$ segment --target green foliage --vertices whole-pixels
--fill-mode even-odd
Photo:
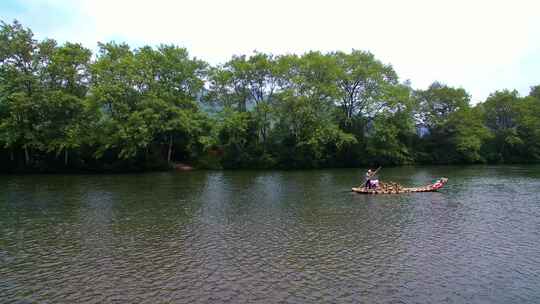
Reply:
[[[517,130],[523,142],[523,149],[522,151],[523,157],[531,161],[540,161],[540,96],[536,97],[536,95],[531,94],[522,101],[519,109],[519,117]],[[537,86],[538,89],[540,86]]]
[[[488,150],[490,161],[494,161],[515,162],[522,155],[521,151],[524,143],[518,131],[518,123],[520,119],[520,112],[518,111],[521,101],[516,91],[511,91],[506,90],[502,91],[498,91],[490,95],[486,101],[482,106],[485,114],[485,123],[492,133],[492,140],[488,143],[489,147]]]
[[[417,153],[421,162],[430,163],[446,163],[479,162],[483,160],[478,153],[479,146],[481,147],[485,139],[485,131],[474,115],[477,112],[470,111],[469,101],[470,97],[463,88],[453,88],[435,81],[427,90],[417,90],[413,96],[417,99],[417,107],[414,115],[418,129],[428,133],[419,140]]]
[[[385,106],[379,110],[379,115],[375,116],[369,129],[366,148],[371,163],[375,163],[383,165],[392,165],[409,164],[414,162],[413,155],[413,148],[411,144],[414,134],[414,123],[412,114],[415,104],[412,98],[410,88],[404,85],[397,85],[386,89],[385,96]]]
[[[458,159],[463,162],[470,163],[484,162],[485,160],[481,153],[481,149],[485,142],[492,137],[488,129],[483,124],[483,118],[478,108],[473,109],[469,108],[463,108],[450,115],[448,123],[449,133],[453,148],[458,155]]]
[[[146,47],[133,51],[128,46],[111,43],[100,45],[100,53],[92,67],[93,83],[90,99],[101,108],[101,123],[98,127],[103,135],[94,139],[98,146],[97,157],[102,156],[105,151],[111,149],[119,149],[118,157],[125,159],[132,158],[150,147],[156,141],[164,145],[169,144],[169,157],[172,152],[174,140],[182,139],[186,141],[185,145],[189,147],[201,132],[201,121],[205,117],[200,115],[195,99],[203,86],[202,79],[206,66],[203,62],[189,58],[186,49],[163,45],[155,49]]]
[[[210,77],[211,92],[209,100],[218,102],[220,104],[227,107],[233,107],[240,111],[247,111],[248,107],[270,101],[274,92],[276,84],[275,72],[273,67],[274,59],[272,56],[260,53],[257,53],[248,58],[245,56],[234,56],[230,61],[211,70]]]
[[[392,66],[381,62],[372,53],[360,51],[323,53],[314,51],[299,55],[290,54],[277,56],[256,52],[249,56],[234,56],[224,64],[213,67],[190,56],[187,50],[173,45],[145,46],[136,50],[124,43],[101,43],[96,56],[79,44],[67,42],[62,45],[51,39],[35,41],[32,31],[15,22],[11,24],[0,24],[0,165],[8,171],[37,171],[85,170],[102,171],[151,170],[170,167],[173,161],[188,162],[202,168],[306,168],[423,163],[532,162],[540,161],[540,86],[532,87],[529,96],[521,97],[514,91],[496,91],[483,103],[471,108],[466,90],[435,82],[426,90],[413,90],[408,83],[400,83]]]
[[[529,94],[529,97],[534,98],[537,100],[540,100],[540,85],[535,86],[531,87],[531,90]]]
[[[352,144],[356,143],[356,138],[351,134],[349,134],[339,129],[337,122],[332,121],[332,115],[328,115],[330,109],[320,110],[323,105],[319,101],[302,96],[298,97],[290,92],[286,92],[279,97],[279,103],[277,106],[277,119],[274,137],[286,152],[281,154],[281,162],[284,167],[314,167],[323,166],[329,162],[336,152]]]
[[[452,113],[465,108],[469,107],[469,103],[470,97],[463,88],[456,89],[435,81],[428,89],[424,91],[420,90],[416,92],[416,97],[418,101],[418,107],[417,117],[418,123],[423,125],[430,131],[437,131],[437,129],[443,128]]]
[[[375,116],[387,105],[388,99],[384,98],[385,93],[391,88],[397,84],[397,75],[390,65],[386,65],[375,59],[374,55],[368,52],[353,50],[350,54],[339,52],[333,53],[329,55],[334,61],[336,74],[335,84],[337,87],[337,103],[342,109],[346,123],[349,124],[354,115],[360,115],[372,118]]]

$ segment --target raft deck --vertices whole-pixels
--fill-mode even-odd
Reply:
[[[353,187],[351,191],[362,194],[400,194],[405,193],[428,192],[434,192],[438,190],[444,186],[448,180],[447,178],[440,178],[436,183],[427,185],[426,186],[416,187],[402,188],[398,190],[396,189],[388,189],[390,190],[380,188],[376,189],[370,189],[363,187]]]
[[[425,186],[425,187],[404,188],[398,191],[393,190],[391,191],[380,189],[369,189],[361,187],[362,188],[358,188],[352,187],[352,191],[359,193],[366,194],[396,194],[405,193],[426,192],[433,192],[437,191],[437,189],[433,189],[429,187]]]

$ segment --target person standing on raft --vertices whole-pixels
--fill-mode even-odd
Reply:
[[[364,188],[368,188],[369,190],[370,186],[370,181],[372,172],[369,168],[365,175],[365,179]]]
[[[375,172],[369,168],[365,175],[365,181],[366,179],[364,186],[365,188],[370,189],[372,188],[372,180],[374,176]]]
[[[376,180],[378,183],[378,179],[375,176],[377,172],[378,172],[380,168],[374,171],[370,169],[369,168],[365,175],[365,181],[364,188],[371,189],[374,187],[372,180]]]

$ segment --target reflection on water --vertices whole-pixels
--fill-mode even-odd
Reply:
[[[476,166],[471,167],[409,167],[383,169],[380,178],[408,185],[422,185],[439,176],[448,176],[451,182],[439,193],[368,196],[351,193],[350,188],[362,182],[363,170],[279,171],[221,171],[127,175],[79,175],[1,176],[0,184],[0,303],[151,303],[162,302],[185,303],[329,303],[433,303],[444,302],[467,303],[540,303],[540,166]]]

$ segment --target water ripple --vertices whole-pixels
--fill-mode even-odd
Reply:
[[[339,170],[284,172],[202,172],[104,176],[22,176],[0,177],[4,191],[0,196],[0,303],[360,303],[540,303],[540,219],[539,168],[478,167],[474,171],[469,168],[435,167],[416,169],[387,169],[387,178],[406,184],[420,184],[429,176],[449,176],[451,184],[442,192],[396,196],[360,196],[345,191],[360,177],[358,170]]]

